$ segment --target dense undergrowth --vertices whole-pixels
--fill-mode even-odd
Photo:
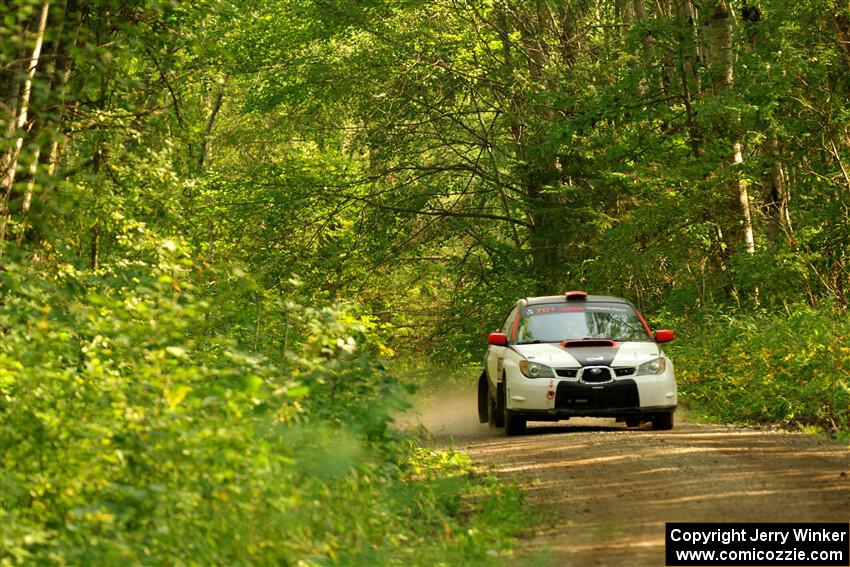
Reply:
[[[794,305],[782,314],[735,314],[705,313],[697,320],[683,324],[682,338],[669,348],[675,360],[681,398],[692,416],[700,419],[762,425],[778,425],[783,427],[825,432],[843,439],[850,439],[850,321],[846,312],[828,304],[815,309],[806,305]]]
[[[443,392],[466,379],[471,391],[489,332],[518,297],[577,289],[632,298],[650,318],[665,309],[681,338],[671,346],[685,405],[705,419],[799,427],[848,436],[850,209],[850,85],[847,2],[763,0],[751,7],[762,23],[737,17],[728,2],[636,3],[532,2],[114,1],[59,2],[18,0],[0,18],[0,347],[0,564],[169,565],[498,564],[523,518],[518,498],[454,453],[428,449],[390,425],[404,404],[405,387],[379,360],[391,356],[472,369],[462,377],[431,372],[407,377]]]
[[[112,265],[95,274],[64,264],[37,270],[8,262],[1,273],[0,326],[5,337],[0,345],[0,449],[2,465],[0,564],[111,565],[141,564],[312,565],[468,565],[506,553],[523,520],[518,493],[497,483],[460,454],[422,447],[416,439],[391,428],[390,412],[401,409],[404,389],[372,353],[375,340],[348,310],[336,307],[310,308],[289,304],[287,343],[280,354],[248,352],[209,314],[235,307],[211,290],[216,286],[250,289],[249,278],[238,271],[203,277],[177,246],[169,242],[143,259]]]

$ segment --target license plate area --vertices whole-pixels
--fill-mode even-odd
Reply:
[[[556,389],[555,409],[623,409],[639,407],[639,397],[636,383],[632,380],[619,380],[603,385],[567,381],[561,381]]]

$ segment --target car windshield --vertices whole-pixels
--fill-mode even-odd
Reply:
[[[618,341],[650,341],[651,339],[634,309],[628,304],[599,302],[578,306],[559,304],[533,305],[524,309],[517,331],[516,341],[520,344],[526,344],[540,342],[560,342],[565,340],[590,339],[608,339]]]

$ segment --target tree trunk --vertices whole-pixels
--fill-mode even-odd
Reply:
[[[208,150],[209,140],[218,114],[221,108],[223,101],[225,86],[228,78],[226,75],[220,81],[215,95],[213,101],[211,110],[205,125],[199,150],[198,159],[198,171],[202,170],[205,162],[208,156]]]
[[[28,179],[21,207],[21,225],[17,231],[16,242],[19,246],[22,243],[27,224],[26,221],[32,202],[32,197],[34,190],[38,173],[38,168],[41,152],[41,147],[36,147],[31,163],[28,169]]]
[[[695,87],[698,91],[698,84],[694,69],[699,57],[695,26],[695,12],[690,0],[674,0],[677,25],[679,32],[678,39],[679,43],[677,68],[682,90],[681,97],[685,108],[689,143],[693,157],[698,158],[703,157],[702,136],[696,121],[696,116],[693,106],[693,94]]]
[[[22,69],[20,64],[16,63],[10,63],[8,72],[0,73],[0,95],[2,99],[0,106],[4,115],[3,120],[5,127],[4,137],[13,138],[15,134],[18,114],[18,106],[20,97]],[[16,53],[12,55],[17,57],[21,54]],[[5,164],[6,153],[3,157]],[[23,59],[23,55],[18,58]]]
[[[730,89],[733,85],[734,75],[734,55],[732,43],[734,27],[734,17],[730,5],[724,0],[716,0],[707,6],[708,10],[707,19],[705,25],[705,35],[708,47],[709,68],[714,92],[719,94]]]
[[[520,163],[524,164],[523,182],[526,204],[530,219],[529,238],[534,274],[540,294],[551,293],[558,284],[557,280],[562,263],[562,242],[555,230],[557,225],[557,210],[563,206],[560,197],[549,190],[559,179],[556,163],[557,155],[546,147],[546,141],[540,132],[523,124],[523,130],[527,130],[527,135],[516,145],[516,155]],[[559,38],[564,67],[569,68],[574,62],[574,46],[566,28],[554,29],[568,21],[565,11],[560,14],[560,22],[547,24],[542,19],[538,4],[536,12],[531,9],[515,14],[532,88],[543,88],[542,82],[550,89],[555,89],[556,85],[546,80],[546,68],[551,62],[555,48],[545,40],[547,25],[553,37]],[[523,110],[547,121],[556,120],[554,112],[547,108],[531,108],[527,106]],[[520,99],[525,101],[529,98],[523,92]]]
[[[647,19],[646,8],[645,10],[644,0],[633,0],[635,19],[636,23],[643,24]],[[648,62],[652,53],[653,39],[649,33],[644,32],[641,38],[641,44],[643,52],[643,59]]]
[[[737,181],[738,197],[741,209],[741,213],[744,243],[746,247],[746,251],[751,254],[755,252],[754,236],[751,215],[751,209],[749,200],[747,183],[741,178],[740,173],[736,171]],[[734,153],[733,162],[739,169],[743,161],[741,142],[736,141],[734,145]]]
[[[50,135],[49,149],[37,144],[33,158],[28,170],[28,177],[21,208],[21,224],[17,236],[17,244],[21,244],[28,226],[28,216],[30,211],[39,173],[39,165],[46,165],[46,174],[40,178],[49,184],[57,171],[60,152],[59,135],[66,112],[66,93],[73,60],[71,53],[77,43],[81,14],[77,9],[75,0],[67,0],[57,16],[55,9],[52,17],[62,19],[61,28],[57,36],[53,38],[46,73],[50,80],[46,90],[52,95],[56,91],[55,112],[52,106],[46,114],[53,117],[33,131],[33,139],[37,137],[37,130],[48,131]]]
[[[766,233],[771,242],[778,243],[783,237],[793,243],[793,230],[790,217],[789,204],[789,198],[785,176],[785,172],[779,156],[779,144],[775,134],[769,134],[764,144],[763,150],[767,163],[762,175],[764,208],[768,219]]]
[[[92,229],[92,232],[90,246],[90,264],[92,271],[97,271],[100,266],[100,230],[99,223],[96,223]]]
[[[836,31],[838,43],[845,57],[848,67],[850,67],[850,11],[845,2],[845,7],[842,13],[837,6],[836,11],[832,16],[833,25]]]
[[[707,20],[705,24],[708,44],[709,67],[712,84],[715,95],[720,95],[732,89],[734,82],[734,61],[733,36],[735,21],[731,7],[726,0],[715,0],[708,7]],[[745,247],[748,253],[753,253],[755,248],[750,205],[747,186],[741,175],[740,170],[743,159],[741,142],[734,132],[735,125],[724,124],[721,129],[729,132],[733,141],[732,156],[733,175],[735,179],[731,184],[740,207],[740,217]]]
[[[49,9],[49,1],[46,1],[42,6],[34,45],[21,95],[14,127],[14,132],[17,136],[14,146],[6,152],[0,173],[0,189],[3,193],[0,203],[0,241],[5,240],[6,228],[10,217],[9,204],[13,188],[19,155],[23,145],[24,135],[23,131],[27,122],[29,102],[32,90],[33,79],[41,54]]]

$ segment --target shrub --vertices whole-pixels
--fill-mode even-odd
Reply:
[[[2,564],[238,564],[313,565],[337,562],[360,563],[436,564],[457,552],[474,559],[503,538],[509,522],[477,529],[473,504],[464,500],[483,487],[512,511],[514,495],[479,480],[469,461],[446,452],[423,452],[415,441],[390,430],[390,410],[398,405],[400,386],[360,344],[369,340],[356,318],[340,308],[288,306],[294,338],[280,361],[241,349],[209,315],[211,297],[196,280],[192,264],[176,245],[167,242],[153,258],[94,274],[66,265],[39,269],[8,264],[3,272],[0,305],[0,413]],[[440,552],[411,556],[413,544]]]
[[[791,426],[808,426],[845,436],[850,430],[850,319],[837,307],[826,305],[816,309],[803,305],[789,306],[787,316],[757,315],[713,316],[687,331],[682,341],[673,347],[683,399],[693,409],[714,418],[737,422]]]

